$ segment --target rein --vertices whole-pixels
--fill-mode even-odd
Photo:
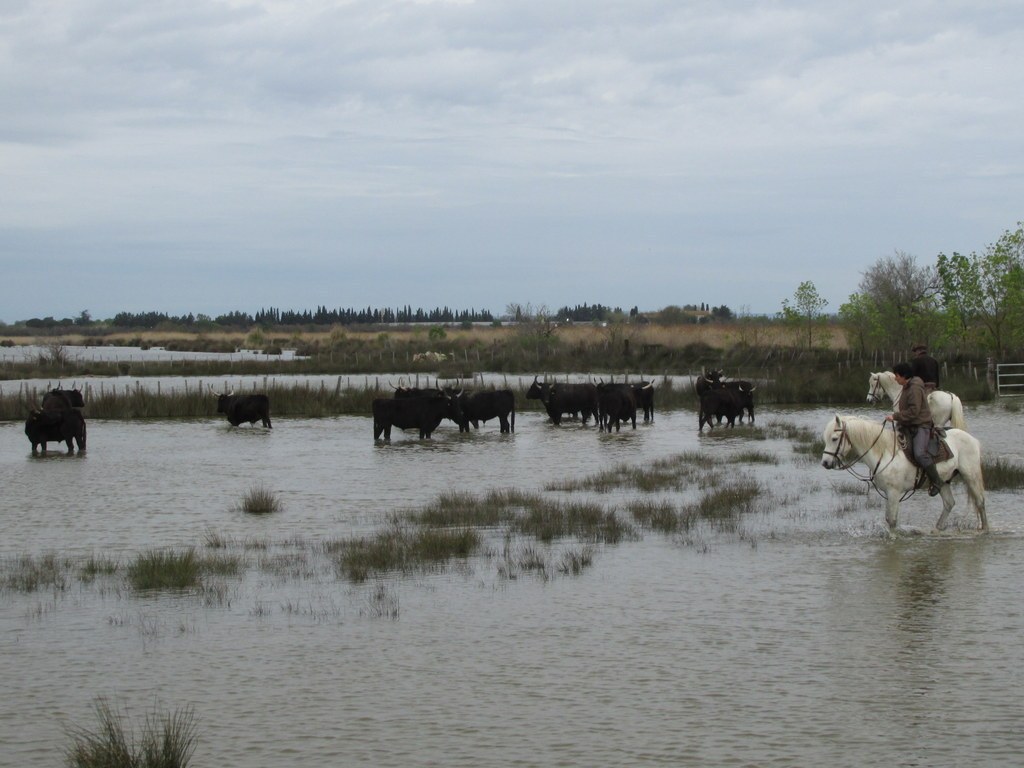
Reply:
[[[825,455],[833,456],[838,464],[836,468],[845,470],[859,480],[870,483],[878,490],[874,480],[875,476],[890,465],[895,459],[898,454],[898,448],[896,444],[896,432],[893,428],[893,454],[885,465],[881,466],[884,457],[880,455],[875,465],[870,471],[867,477],[861,477],[854,469],[880,440],[885,431],[884,423],[878,434],[869,446],[857,457],[851,461],[847,462],[840,457],[844,440],[853,448],[853,444],[849,437],[847,425],[844,420],[841,427],[840,436],[834,452],[825,451]]]

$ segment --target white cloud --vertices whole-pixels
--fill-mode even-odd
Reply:
[[[7,262],[79,253],[77,261],[129,259],[140,243],[160,263],[247,263],[254,283],[224,291],[221,307],[193,306],[189,285],[150,293],[141,273],[131,295],[175,312],[244,309],[314,293],[331,293],[329,304],[401,303],[459,304],[453,279],[402,281],[402,266],[425,255],[450,262],[461,284],[490,286],[470,303],[499,309],[511,300],[553,304],[599,301],[646,308],[703,300],[773,312],[801,281],[813,280],[834,308],[856,289],[860,271],[897,247],[930,259],[939,251],[979,249],[1019,219],[1024,13],[1011,3],[877,3],[553,2],[128,2],[71,0],[60,7],[30,0],[0,8],[0,256]],[[27,303],[16,289],[2,288],[2,319],[77,312],[80,295],[53,292],[50,308]],[[340,253],[360,282],[329,269],[330,278],[259,279],[260,269],[286,261],[337,266]],[[690,265],[667,279],[625,281],[614,274],[623,259]],[[86,302],[98,317],[123,307],[101,282]],[[747,266],[717,286],[707,256]],[[779,294],[766,290],[762,264],[770,263]],[[701,297],[688,295],[687,274],[701,275]],[[518,264],[503,282],[490,279],[509,259]]]

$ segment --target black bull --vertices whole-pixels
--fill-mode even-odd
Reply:
[[[37,453],[37,447],[41,447],[41,452],[45,454],[47,442],[66,442],[68,454],[74,454],[73,441],[77,443],[79,453],[86,450],[86,422],[80,411],[73,408],[57,411],[32,410],[25,424],[25,433],[32,445],[32,454]]]
[[[458,397],[442,393],[417,397],[381,398],[373,400],[372,407],[374,425],[374,440],[379,439],[383,433],[384,440],[390,440],[392,428],[407,429],[418,428],[420,439],[430,438],[432,433],[445,417],[461,425],[462,416]]]
[[[264,394],[243,395],[225,394],[218,394],[217,412],[225,414],[229,423],[233,426],[238,426],[245,421],[252,424],[261,419],[263,427],[271,428],[269,398]]]
[[[599,427],[611,433],[613,426],[618,432],[622,421],[631,421],[634,429],[636,428],[636,396],[634,386],[627,384],[602,383],[597,386],[599,402]]]
[[[459,398],[459,404],[462,414],[462,419],[459,424],[461,432],[469,432],[469,424],[478,429],[480,420],[484,422],[495,417],[499,419],[501,433],[510,433],[515,431],[515,396],[511,390],[506,390],[482,391],[471,393],[463,393]]]
[[[42,401],[42,410],[49,412],[61,411],[70,408],[81,408],[85,406],[83,394],[80,389],[74,388],[67,390],[58,387],[47,392]]]
[[[723,386],[710,389],[700,396],[699,427],[702,432],[705,422],[710,428],[714,427],[713,418],[719,423],[725,418],[729,427],[734,427],[736,416],[742,416],[745,407],[752,415],[753,409],[753,389],[746,390],[740,387],[727,387]]]
[[[558,426],[564,414],[580,414],[581,422],[586,423],[587,419],[592,416],[597,424],[599,417],[598,390],[594,384],[540,383],[536,377],[525,395],[527,399],[541,399],[552,422]]]

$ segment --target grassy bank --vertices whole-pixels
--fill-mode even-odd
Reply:
[[[803,365],[780,365],[757,369],[725,369],[728,378],[747,378],[756,383],[755,401],[759,406],[788,404],[847,405],[864,403],[871,367],[856,367],[846,363],[816,371]],[[127,420],[153,418],[218,418],[215,399],[208,384],[200,381],[172,391],[160,386],[124,385],[108,382],[83,384],[86,418]],[[393,396],[392,380],[387,377],[369,379],[361,386],[351,386],[339,375],[332,383],[268,383],[253,389],[268,394],[273,416],[318,418],[344,414],[365,415],[370,413],[373,398]],[[698,404],[690,376],[655,376],[655,410],[689,409],[696,412]],[[983,377],[978,377],[974,368],[968,366],[958,370],[949,368],[943,385],[968,402],[988,400],[991,396]],[[44,389],[23,387],[0,396],[0,420],[23,420],[42,400]],[[539,401],[525,399],[525,387],[515,393],[518,411],[536,411],[542,408]],[[610,374],[621,381],[625,373]],[[595,380],[608,374],[595,374]]]

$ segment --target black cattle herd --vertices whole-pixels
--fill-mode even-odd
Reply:
[[[467,432],[492,419],[499,420],[501,434],[515,431],[515,395],[511,389],[470,391],[462,389],[396,387],[393,398],[376,398],[372,403],[374,440],[390,440],[393,428],[418,430],[420,439],[428,439],[445,418],[457,424],[460,432]],[[584,425],[592,418],[600,431],[619,431],[624,421],[636,429],[637,415],[642,410],[644,422],[654,421],[654,384],[650,380],[631,383],[547,383],[535,377],[524,397],[540,401],[553,424],[560,425],[565,417],[579,419]],[[46,442],[65,442],[70,455],[76,442],[79,452],[86,450],[86,423],[80,409],[85,405],[82,390],[58,388],[47,391],[40,407],[32,409],[25,424],[25,432],[32,446],[32,453],[46,452]],[[711,428],[724,420],[730,428],[745,414],[754,421],[754,385],[747,381],[722,379],[722,371],[704,371],[696,380],[694,387],[700,402],[698,427],[701,432],[706,424]],[[239,395],[214,393],[217,398],[217,409],[232,426],[260,421],[265,428],[271,428],[269,397],[264,394]]]

